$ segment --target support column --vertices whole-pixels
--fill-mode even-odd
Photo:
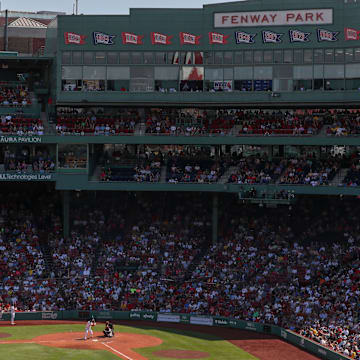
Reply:
[[[214,193],[213,195],[212,214],[212,243],[215,244],[218,242],[218,193]]]
[[[69,222],[70,218],[69,214],[70,210],[70,193],[68,190],[64,190],[63,192],[63,234],[64,238],[68,238],[69,236],[70,231]]]

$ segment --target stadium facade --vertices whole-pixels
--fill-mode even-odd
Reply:
[[[163,136],[146,133],[141,125],[128,136],[111,136],[87,134],[59,136],[54,128],[59,114],[74,111],[106,114],[121,109],[144,116],[149,109],[170,108],[205,111],[210,115],[221,109],[310,110],[321,113],[330,109],[357,109],[360,105],[360,28],[358,24],[360,5],[357,1],[328,0],[313,2],[251,0],[205,6],[201,9],[130,9],[130,15],[61,15],[47,25],[45,56],[20,59],[5,53],[1,55],[2,70],[12,79],[33,68],[27,78],[32,80],[32,90],[37,99],[29,110],[43,119],[46,125],[44,135],[1,134],[0,146],[27,147],[34,153],[39,146],[45,146],[56,159],[56,171],[48,173],[19,173],[4,170],[0,175],[0,181],[54,181],[58,190],[64,191],[64,231],[69,232],[69,190],[165,191],[201,191],[214,193],[213,207],[214,234],[216,234],[217,194],[227,192],[237,194],[252,188],[268,194],[283,190],[299,194],[322,195],[360,195],[360,187],[295,185],[269,184],[195,183],[143,182],[99,181],[99,172],[104,163],[105,148],[114,151],[122,146],[135,155],[147,146],[156,152],[167,147],[207,147],[212,154],[228,154],[239,149],[255,148],[271,158],[305,150],[319,155],[342,151],[349,153],[358,150],[359,138],[355,136],[329,136],[325,133],[308,136],[283,136],[283,134],[238,136],[235,132],[210,136]]]

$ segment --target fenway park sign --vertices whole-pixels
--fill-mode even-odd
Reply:
[[[333,23],[333,9],[310,9],[306,10],[292,10],[270,11],[237,12],[215,13],[214,16],[214,27],[217,28],[240,27],[267,26],[305,25],[325,25]]]

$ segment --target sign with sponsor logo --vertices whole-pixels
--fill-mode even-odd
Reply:
[[[142,41],[144,37],[143,35],[139,35],[132,33],[126,32],[122,32],[122,40],[123,44],[127,44],[140,45],[144,43]]]
[[[280,336],[285,339],[287,339],[287,332],[285,330],[281,330]]]
[[[290,42],[309,42],[309,40],[310,32],[303,32],[299,30],[289,30],[289,34]]]
[[[112,317],[111,313],[109,312],[111,311],[100,311],[98,312],[96,317],[99,319],[111,319]]]
[[[226,35],[219,33],[213,32],[209,32],[209,43],[212,44],[219,44],[224,45],[222,44],[227,44],[227,40],[229,36],[230,35]]]
[[[141,319],[144,320],[148,320],[152,321],[150,320],[156,321],[156,319],[157,313],[149,312],[144,312],[142,313],[141,314]]]
[[[114,41],[113,41],[116,36],[114,35],[110,35],[105,33],[99,32],[93,32],[94,44],[97,45],[101,44],[102,45],[113,45],[114,43]]]
[[[129,318],[132,319],[138,319],[140,320],[141,318],[141,314],[139,313],[135,313],[137,312],[130,311],[130,313]]]
[[[327,25],[333,23],[333,9],[329,8],[323,9],[291,10],[269,11],[237,12],[214,13],[214,27],[217,28],[240,27],[269,26],[280,26],[303,25]]]
[[[214,318],[214,325],[221,326],[229,326],[229,320],[225,318]]]
[[[180,315],[180,322],[183,323],[190,323],[190,316],[188,315]]]
[[[345,40],[347,41],[352,40],[359,40],[359,37],[360,31],[352,28],[345,28],[344,31]]]
[[[159,313],[157,316],[157,321],[160,322],[167,322],[176,323],[180,323],[180,317],[179,315],[163,314]]]
[[[335,32],[324,29],[319,29],[317,30],[318,42],[327,41],[333,42],[338,40],[337,36],[339,33],[340,32]]]
[[[85,35],[82,35],[70,32],[65,32],[64,34],[65,44],[72,44],[81,45],[85,44]]]
[[[171,43],[171,41],[170,41],[173,36],[171,35],[167,35],[156,32],[152,32],[151,35],[151,41],[153,45],[158,45],[156,44],[163,45],[170,45]]]
[[[42,138],[39,136],[0,136],[0,143],[40,143],[42,142]]]
[[[220,90],[225,91],[232,91],[232,81],[228,80],[230,81],[214,81],[214,89],[218,91]]]
[[[56,320],[58,316],[57,312],[42,312],[42,320]]]
[[[213,318],[209,317],[191,316],[190,319],[190,324],[203,325],[209,326],[213,326]]]
[[[180,32],[179,34],[180,40],[181,45],[189,44],[190,45],[198,45],[201,37],[201,35],[199,36],[192,34],[184,32]]]
[[[139,319],[140,321],[141,317],[141,314],[137,312],[130,312],[129,317],[131,319]]]
[[[245,329],[253,331],[257,331],[257,329],[254,323],[252,322],[246,322]]]
[[[265,30],[266,31],[262,31],[262,35],[263,43],[281,43],[282,41],[281,37],[283,34]]]
[[[252,34],[244,32],[237,31],[239,32],[235,32],[235,36],[236,44],[240,44],[243,43],[247,44],[251,44],[255,43],[255,41],[254,39],[257,34]]]
[[[0,173],[0,181],[55,181],[56,179],[56,175],[52,173],[50,174],[32,173],[34,174],[22,174],[4,173]]]

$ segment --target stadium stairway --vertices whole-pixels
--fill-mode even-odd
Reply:
[[[223,184],[227,183],[231,175],[231,174],[235,173],[238,167],[236,166],[230,166],[220,178],[218,181],[218,183]]]
[[[44,258],[46,271],[45,277],[52,277],[51,273],[53,273],[56,277],[58,276],[58,272],[56,270],[53,260],[50,248],[48,245],[47,241],[40,241],[40,245],[42,253]]]
[[[161,168],[160,182],[162,183],[166,183],[167,181],[167,165],[163,165]]]
[[[134,135],[137,136],[144,136],[146,132],[146,126],[145,122],[142,122],[137,124],[136,123],[135,128]]]
[[[51,125],[48,120],[48,116],[46,112],[41,112],[40,115],[40,120],[42,121],[44,128],[44,134],[53,135],[55,135],[56,134],[54,126]]]
[[[330,186],[337,186],[341,184],[344,180],[349,170],[348,168],[341,168],[337,174],[335,176],[330,182]]]
[[[102,250],[103,244],[101,237],[100,240],[98,242],[97,246],[95,250],[94,256],[91,267],[90,273],[93,278],[97,273],[98,263],[98,259],[100,254],[101,248]]]
[[[185,272],[183,281],[185,282],[191,279],[192,278],[192,274],[195,269],[200,263],[208,251],[211,244],[210,243],[209,237],[206,237],[206,240],[201,244],[199,253],[195,256],[193,260]]]

